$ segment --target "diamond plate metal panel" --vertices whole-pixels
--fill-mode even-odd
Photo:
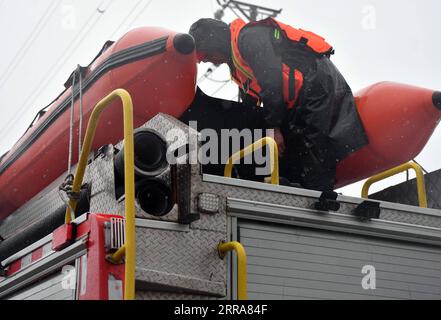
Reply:
[[[211,296],[205,295],[188,294],[184,293],[174,292],[149,291],[137,290],[136,293],[136,300],[224,300],[224,298],[219,298]]]
[[[388,221],[397,222],[422,226],[441,228],[441,211],[439,216],[423,214],[411,211],[411,207],[403,206],[403,210],[397,210],[385,208],[380,205],[381,210],[380,219]],[[341,202],[341,207],[339,213],[347,214],[349,215],[357,206],[351,203]]]
[[[283,192],[278,192],[261,190],[244,187],[207,182],[197,183],[193,184],[192,193],[192,197],[195,198],[201,193],[210,193],[218,195],[221,199],[220,204],[220,212],[225,214],[225,198],[230,197],[239,199],[295,207],[313,209],[317,198]],[[439,216],[431,214],[424,214],[413,212],[411,207],[407,206],[403,206],[396,210],[382,207],[380,219],[385,220],[430,227],[441,228],[441,211]],[[359,204],[340,201],[341,207],[338,213],[342,214],[351,215],[353,211]],[[205,228],[204,224],[207,220],[196,223],[198,228]]]
[[[137,228],[137,279],[141,287],[148,287],[154,284],[167,288],[173,287],[184,290],[220,296],[226,296],[226,262],[220,259],[217,252],[217,247],[220,241],[225,240],[226,232],[216,232],[193,229],[189,232],[179,232],[149,229]]]
[[[204,193],[216,194],[219,198],[219,214],[211,215],[204,215],[205,218],[192,224],[193,228],[223,232],[226,230],[226,221],[225,217],[227,213],[226,204],[226,198],[231,197],[248,200],[291,206],[312,208],[316,199],[312,198],[294,196],[291,194],[271,192],[267,191],[250,189],[245,187],[241,187],[217,184],[217,183],[202,182],[201,176],[195,176],[194,174],[192,184],[192,199],[198,199],[199,194]]]
[[[380,218],[384,220],[392,221],[410,224],[430,227],[441,228],[441,216],[421,215],[423,214],[408,212],[402,212],[394,210],[388,209],[382,209]]]
[[[121,211],[116,200],[115,190],[114,161],[114,147],[110,145],[87,167],[84,181],[91,183],[92,189],[90,204],[90,212],[108,214],[113,214],[124,215],[124,211]]]

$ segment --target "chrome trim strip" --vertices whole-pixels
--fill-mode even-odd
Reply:
[[[157,229],[164,230],[180,232],[190,232],[190,227],[187,225],[182,225],[178,223],[161,221],[144,219],[136,219],[136,227],[143,228]]]
[[[82,240],[76,243],[60,252],[56,252],[45,258],[37,262],[28,268],[13,275],[2,282],[0,282],[0,299],[22,288],[62,267],[66,264],[87,253],[86,242],[87,244],[87,237]]]
[[[361,235],[364,235],[429,244],[441,246],[441,229],[403,223],[375,219],[365,222],[361,221],[355,216],[345,214],[322,212],[308,209],[293,207],[229,198],[227,200],[227,211],[230,216],[257,221],[261,221],[319,229],[343,232]]]
[[[207,182],[252,189],[265,191],[276,192],[318,199],[321,195],[321,192],[317,191],[297,188],[282,186],[268,184],[245,180],[234,179],[211,175],[203,175],[203,181]],[[381,203],[381,208],[395,210],[414,214],[416,213],[424,215],[433,216],[441,218],[441,210],[422,208],[414,206],[400,204],[381,201],[370,199],[365,199],[340,195],[339,196],[337,201],[355,205],[358,205],[367,200]]]
[[[51,234],[47,236],[29,246],[22,250],[9,257],[3,261],[1,262],[2,266],[7,266],[13,262],[17,260],[43,246],[52,241],[53,236]]]

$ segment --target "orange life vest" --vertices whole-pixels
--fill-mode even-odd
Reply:
[[[303,44],[314,52],[319,55],[329,55],[333,54],[333,47],[327,43],[325,39],[311,32],[300,29],[297,29],[282,23],[272,18],[267,19],[259,22],[246,23],[241,19],[237,19],[231,23],[230,27],[231,33],[231,37],[232,59],[235,66],[235,70],[232,74],[232,79],[242,88],[245,93],[250,95],[257,99],[260,105],[261,99],[260,94],[261,88],[251,69],[240,53],[238,46],[238,40],[241,30],[246,26],[257,23],[266,23],[274,28],[274,36],[278,41],[283,33],[285,37],[292,41]],[[303,85],[303,74],[298,70],[292,68],[285,64],[282,65],[283,88],[283,98],[289,110],[294,107],[299,95],[299,93]]]

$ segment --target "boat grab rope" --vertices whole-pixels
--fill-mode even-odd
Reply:
[[[79,147],[78,157],[80,157],[82,149],[82,138],[83,116],[83,105],[82,82],[82,73],[81,66],[78,64],[77,69],[73,74],[72,83],[71,107],[70,114],[69,143],[68,166],[68,172],[67,176],[64,181],[59,188],[59,195],[62,200],[71,209],[70,212],[73,213],[76,211],[70,206],[70,201],[79,201],[80,197],[80,193],[74,193],[72,189],[73,186],[74,176],[72,173],[73,142],[74,131],[74,127],[75,123],[74,119],[75,111],[74,113],[75,99],[75,86],[78,73],[79,99],[79,126],[78,149]],[[67,195],[68,200],[63,196],[63,192]]]
[[[72,157],[73,137],[74,117],[74,110],[75,96],[74,91],[76,79],[76,73],[75,71],[73,75],[72,86],[71,104],[70,117],[69,140],[69,145],[68,166],[68,176],[71,175]]]
[[[78,142],[79,146],[79,150],[78,157],[80,157],[82,149],[82,139],[83,119],[83,103],[82,84],[82,72],[81,67],[79,64],[77,70],[79,77],[79,138]]]

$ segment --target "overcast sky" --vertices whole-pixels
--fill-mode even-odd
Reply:
[[[183,32],[187,32],[192,23],[201,17],[212,17],[218,6],[214,0],[33,0],[0,0],[0,38],[2,42],[0,56],[0,154],[6,152],[24,132],[37,112],[55,98],[63,89],[63,84],[77,64],[87,65],[96,55],[106,40],[116,40],[128,30],[138,26],[159,26]],[[441,90],[441,43],[440,39],[441,23],[441,1],[437,0],[350,0],[243,0],[283,11],[279,18],[283,22],[315,32],[325,37],[337,49],[333,60],[355,92],[376,82],[390,80]],[[441,168],[441,128],[439,128],[417,160],[430,172]],[[221,98],[230,99],[236,96],[236,87],[230,83],[218,91],[220,84],[207,80],[200,84],[205,92]],[[224,80],[229,78],[228,67],[221,67],[213,73],[212,78]],[[346,195],[359,195],[361,188],[359,183],[342,190]],[[228,11],[224,20],[229,23],[236,17]],[[403,181],[402,175],[391,182]],[[208,65],[202,65],[200,71],[205,71]]]

